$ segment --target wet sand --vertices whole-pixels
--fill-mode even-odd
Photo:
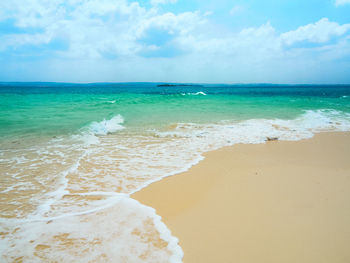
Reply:
[[[183,261],[187,263],[225,262],[250,263],[284,263],[289,262],[346,263],[350,262],[350,133],[327,133],[316,135],[313,139],[294,142],[273,141],[258,145],[237,145],[206,153],[205,160],[184,173],[163,179],[131,196],[141,202],[156,209],[163,221],[179,239],[185,255]]]

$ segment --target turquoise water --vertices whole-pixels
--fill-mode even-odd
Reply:
[[[292,141],[307,139],[320,132],[350,131],[350,86],[221,85],[161,85],[154,83],[86,84],[32,83],[1,83],[0,88],[0,173],[0,251],[4,262],[20,261],[33,262],[181,262],[183,253],[178,241],[153,209],[139,203],[131,198],[131,194],[162,178],[185,171],[203,159],[203,153],[223,147],[243,143],[264,143],[270,137]]]
[[[222,120],[245,120],[255,118],[268,118],[293,119],[307,110],[328,109],[333,109],[344,112],[350,112],[350,86],[234,86],[220,85],[185,87],[168,87],[160,88],[155,84],[132,84],[79,85],[62,86],[58,84],[34,85],[7,85],[3,84],[0,88],[0,136],[12,137],[30,135],[53,135],[72,134],[91,122],[111,118],[120,113],[125,119],[125,125],[131,128],[142,130],[155,126],[162,127],[179,122],[210,123]],[[208,95],[193,95],[198,92],[203,92]]]

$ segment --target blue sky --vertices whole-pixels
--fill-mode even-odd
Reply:
[[[114,0],[9,0],[0,2],[0,81],[46,81],[69,82],[123,82],[128,81],[234,83],[350,83],[350,0],[265,0],[221,0],[216,1],[198,0],[142,0],[138,1]]]

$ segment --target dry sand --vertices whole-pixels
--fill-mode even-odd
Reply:
[[[205,154],[206,159],[185,173],[170,177],[153,184],[132,196],[142,203],[155,208],[165,223],[179,239],[185,255],[184,263],[228,262],[247,263],[284,263],[288,262],[299,263],[329,263],[350,263],[350,133],[328,133],[316,135],[313,139],[296,142],[270,142],[259,145],[239,145],[228,147]]]

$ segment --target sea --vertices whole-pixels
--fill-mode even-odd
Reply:
[[[202,160],[205,152],[237,144],[263,144],[269,139],[292,141],[308,139],[321,132],[350,131],[350,85],[305,85],[239,84],[233,85],[219,84],[112,83],[78,84],[64,83],[0,83],[0,262],[182,262],[183,251],[178,240],[154,209],[132,199],[130,195],[165,177],[175,175],[185,171]]]

